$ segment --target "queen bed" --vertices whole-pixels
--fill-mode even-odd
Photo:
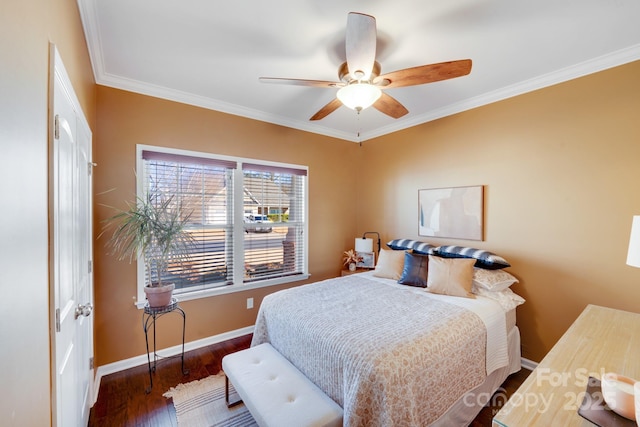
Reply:
[[[265,297],[261,305],[255,327],[252,346],[268,342],[344,409],[344,426],[385,426],[468,425],[508,375],[520,369],[520,336],[515,322],[516,296],[505,302],[503,292],[500,297],[477,295],[467,298],[427,292],[426,288],[399,284],[396,278],[383,277],[376,270],[323,281],[278,292]]]

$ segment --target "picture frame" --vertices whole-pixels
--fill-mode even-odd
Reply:
[[[478,186],[472,186],[426,189],[418,190],[418,221],[419,229],[417,233],[421,236],[483,241],[484,186]]]
[[[362,261],[358,262],[356,265],[357,269],[358,268],[372,269],[375,268],[375,252],[355,252],[358,256],[362,257]]]

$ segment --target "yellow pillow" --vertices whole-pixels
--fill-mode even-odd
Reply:
[[[376,267],[372,276],[396,280],[400,280],[404,266],[404,259],[406,251],[398,250],[381,249]]]
[[[471,298],[476,297],[471,293],[475,261],[474,259],[452,258],[445,258],[429,255],[429,262],[427,282],[427,291],[438,294]]]

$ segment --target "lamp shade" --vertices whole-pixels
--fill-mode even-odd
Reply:
[[[626,263],[631,266],[640,268],[640,215],[638,215],[633,217],[632,225],[629,243],[627,259]]]
[[[368,83],[352,83],[338,90],[337,95],[338,98],[346,107],[359,111],[367,108],[379,99],[382,93],[378,87]]]
[[[369,238],[356,238],[355,241],[355,251],[358,252],[373,252],[373,240]]]

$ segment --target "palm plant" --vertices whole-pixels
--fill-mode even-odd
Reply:
[[[163,285],[163,277],[166,277],[170,264],[188,261],[194,242],[193,237],[185,229],[191,214],[185,212],[174,200],[174,196],[166,197],[160,192],[151,190],[143,197],[137,197],[136,203],[127,202],[128,209],[120,211],[111,217],[105,220],[104,232],[113,227],[115,228],[108,242],[112,254],[117,256],[119,260],[129,259],[130,262],[140,254],[144,255],[147,283],[148,287],[158,287]]]

